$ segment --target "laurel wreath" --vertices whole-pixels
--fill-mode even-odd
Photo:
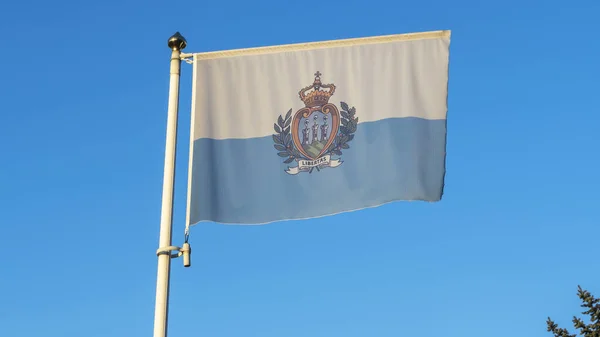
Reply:
[[[305,159],[303,155],[293,146],[291,134],[290,129],[292,109],[290,109],[287,113],[284,119],[281,114],[278,119],[277,123],[274,123],[274,129],[277,134],[273,134],[273,139],[275,143],[274,146],[278,151],[278,156],[288,158],[283,162],[287,164],[290,163],[296,159]]]
[[[288,158],[283,162],[288,164],[295,160],[309,160],[296,149],[293,145],[290,127],[292,119],[291,117],[292,109],[290,109],[284,117],[280,115],[276,123],[274,123],[274,130],[277,134],[273,134],[274,145],[275,149],[279,151],[277,155],[283,158]],[[340,103],[342,110],[340,111],[341,119],[341,123],[338,134],[333,142],[324,154],[342,156],[342,150],[351,148],[348,144],[352,140],[357,129],[358,117],[355,117],[356,111],[354,107],[350,107],[344,102]]]
[[[335,141],[331,144],[326,153],[333,154],[340,156],[342,155],[342,149],[348,149],[351,147],[347,144],[353,140],[357,127],[358,121],[358,117],[355,117],[356,111],[355,107],[350,107],[344,102],[340,102],[342,110],[340,111],[341,119],[340,132],[336,137]]]

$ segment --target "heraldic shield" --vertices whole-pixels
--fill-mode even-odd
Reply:
[[[353,139],[359,119],[355,116],[355,108],[349,108],[346,103],[341,102],[342,111],[335,104],[328,102],[337,87],[333,84],[322,84],[320,74],[317,70],[313,84],[301,89],[298,94],[305,106],[292,115],[292,110],[289,110],[285,117],[279,116],[278,122],[274,126],[276,133],[273,137],[275,143],[274,147],[279,151],[278,156],[287,158],[283,163],[288,164],[294,161],[298,163],[298,167],[290,167],[284,172],[293,175],[303,172],[313,173],[314,168],[318,171],[326,167],[335,168],[344,162],[339,158],[332,160],[332,156],[342,156],[342,149],[349,149],[348,143]]]

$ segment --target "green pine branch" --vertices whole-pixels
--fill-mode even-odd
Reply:
[[[585,337],[600,337],[600,299],[595,298],[589,291],[585,290],[578,286],[578,291],[577,295],[582,302],[581,307],[588,309],[582,312],[582,314],[589,316],[589,323],[585,323],[583,319],[574,316],[572,320],[574,326],[579,332],[580,336]],[[571,334],[566,328],[561,328],[548,316],[547,323],[547,331],[552,333],[556,337],[577,337],[577,334]]]

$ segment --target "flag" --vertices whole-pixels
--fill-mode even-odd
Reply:
[[[187,218],[189,226],[205,220],[227,224],[260,224],[283,220],[312,218],[372,207],[399,200],[440,201],[442,196],[445,176],[446,128],[450,31],[428,32],[193,54],[193,84]]]

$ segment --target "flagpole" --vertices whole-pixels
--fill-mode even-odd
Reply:
[[[171,246],[174,187],[178,108],[181,58],[180,52],[186,47],[186,40],[178,32],[168,39],[168,46],[172,50],[170,64],[170,81],[168,103],[168,110],[164,167],[161,214],[159,244],[159,248],[157,252],[158,258],[156,293],[154,328],[154,337],[167,337],[168,308],[171,258],[181,255],[182,250],[177,247]],[[179,250],[180,254],[172,256],[171,250]]]

